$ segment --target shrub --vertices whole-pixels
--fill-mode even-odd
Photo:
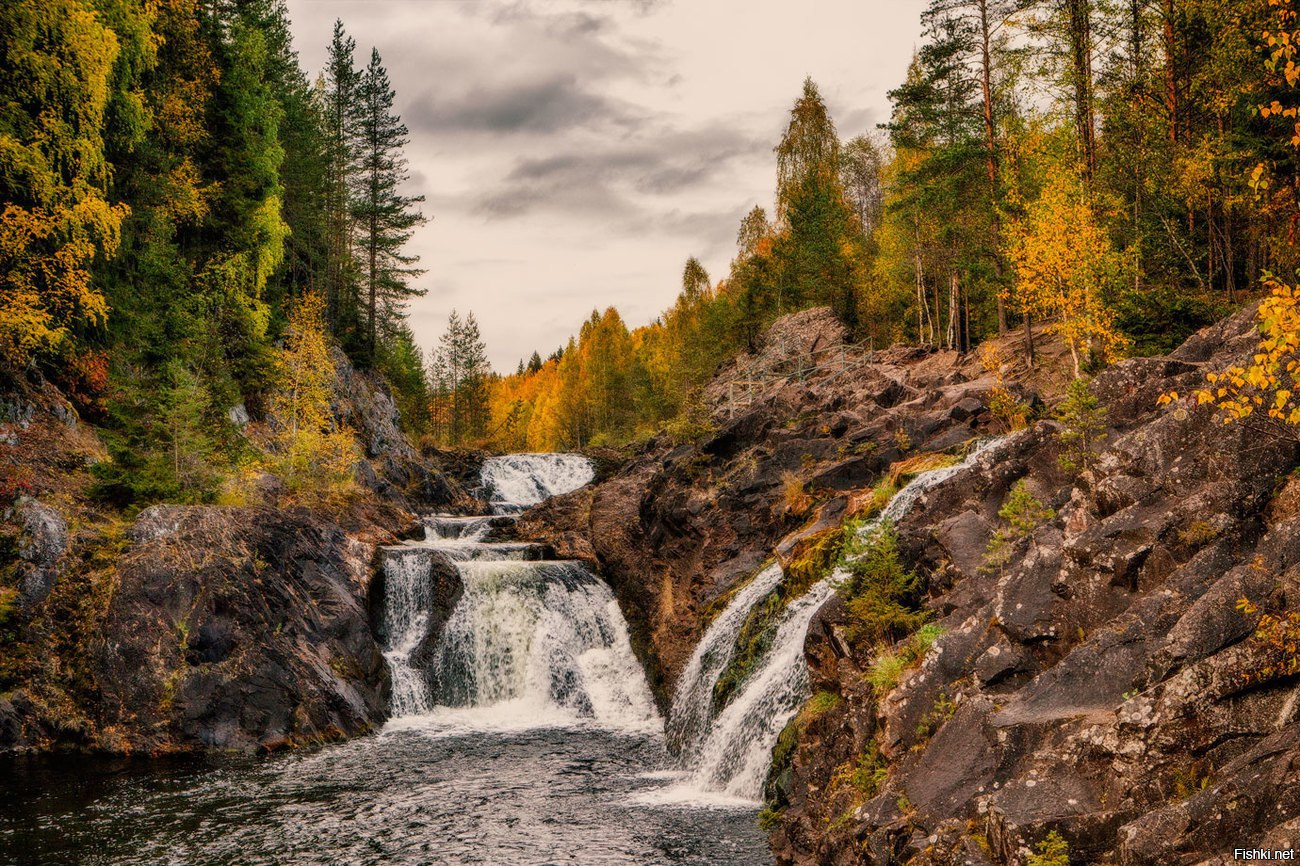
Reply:
[[[1058,832],[1053,830],[1036,847],[1037,853],[1029,856],[1026,861],[1026,866],[1070,866],[1069,849],[1068,844]]]
[[[1240,598],[1236,605],[1237,610],[1247,616],[1261,614],[1252,639],[1265,647],[1266,658],[1245,676],[1248,682],[1266,682],[1271,680],[1288,678],[1300,673],[1300,612],[1261,612],[1258,606],[1246,598]]]
[[[946,692],[941,692],[930,710],[921,720],[918,724],[915,732],[918,742],[927,741],[949,719],[955,714],[957,707],[956,703],[950,698]]]
[[[1010,558],[1019,540],[1029,536],[1042,523],[1054,519],[1055,513],[1030,493],[1026,481],[1022,479],[1015,484],[998,514],[1008,524],[996,531],[990,540],[986,550],[985,566],[992,568],[1001,568]]]
[[[1184,529],[1179,532],[1179,540],[1190,547],[1200,547],[1214,540],[1220,532],[1214,525],[1202,520],[1195,520]]]
[[[807,492],[805,483],[794,472],[787,470],[782,473],[781,478],[782,483],[783,505],[785,513],[797,517],[803,517],[812,509],[813,499]]]
[[[1063,450],[1058,458],[1059,467],[1068,474],[1077,475],[1092,465],[1097,457],[1094,446],[1106,438],[1107,411],[1090,391],[1087,382],[1082,379],[1075,379],[1068,386],[1065,398],[1056,411],[1055,417],[1063,426],[1055,437]]]
[[[904,672],[922,660],[934,643],[945,632],[942,627],[933,623],[927,623],[898,645],[882,650],[868,670],[867,679],[877,693],[883,694],[892,690],[898,685]]]
[[[846,529],[845,551],[841,564],[847,575],[837,590],[844,597],[851,620],[845,634],[851,642],[891,643],[919,628],[924,621],[925,614],[914,609],[922,590],[918,575],[905,569],[900,560],[895,533],[890,525],[884,524],[863,535],[855,525]]]

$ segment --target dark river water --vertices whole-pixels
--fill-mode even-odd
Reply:
[[[438,732],[414,726],[314,751],[262,759],[108,762],[80,759],[0,762],[0,865],[45,866],[256,864],[495,864],[760,864],[772,862],[753,809],[650,805],[640,801],[665,783],[655,770],[665,764],[658,737],[632,736],[588,728],[544,728],[511,732]]]

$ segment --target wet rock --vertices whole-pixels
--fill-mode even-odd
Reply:
[[[17,572],[22,588],[22,603],[28,606],[37,605],[46,599],[55,585],[68,544],[68,528],[66,520],[57,510],[30,497],[22,497],[15,508],[15,516],[21,530],[16,544],[19,561]]]
[[[119,569],[119,584],[104,622],[104,642],[96,657],[97,681],[103,696],[105,726],[124,730],[123,750],[163,751],[215,748],[245,750],[331,739],[370,730],[386,717],[388,674],[370,629],[365,604],[374,550],[306,512],[288,513],[267,508],[195,508],[152,515],[149,526],[161,525],[167,532],[143,532]]]

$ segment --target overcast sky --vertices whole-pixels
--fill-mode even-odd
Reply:
[[[899,84],[919,35],[919,0],[288,0],[300,60],[313,78],[321,68],[335,17],[356,38],[358,66],[378,47],[397,93],[397,107],[410,131],[411,193],[425,194],[424,213],[431,218],[410,243],[427,272],[417,283],[429,293],[410,305],[411,323],[421,347],[434,345],[452,308],[476,313],[495,368],[506,373],[536,348],[545,355],[566,341],[595,307],[617,306],[630,327],[650,322],[675,299],[685,259],[698,256],[715,280],[725,276],[741,216],[757,203],[771,210],[776,145],[806,75],[818,83],[844,140],[888,118],[887,90]]]

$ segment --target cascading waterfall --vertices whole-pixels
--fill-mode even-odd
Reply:
[[[459,566],[466,588],[435,652],[434,671],[442,689],[438,698],[444,705],[472,707],[512,704],[519,712],[545,712],[559,708],[575,716],[617,728],[640,728],[657,723],[652,698],[631,647],[624,620],[608,587],[575,562],[522,563],[503,561],[477,561]]]
[[[384,610],[385,652],[392,674],[392,717],[473,711],[487,722],[532,724],[585,722],[623,730],[654,730],[660,721],[644,673],[631,648],[626,623],[609,587],[576,562],[543,561],[544,547],[523,542],[490,542],[493,531],[509,526],[518,512],[549,497],[587,484],[595,473],[589,460],[579,454],[493,456],[484,463],[480,479],[492,500],[494,515],[458,517],[436,515],[426,518],[425,540],[386,548]],[[433,556],[455,567],[462,593],[431,648]]]
[[[786,607],[778,621],[771,645],[730,702],[715,713],[712,697],[715,683],[734,653],[736,638],[750,610],[781,581],[781,568],[776,563],[764,569],[719,613],[690,659],[677,686],[668,723],[669,740],[677,747],[680,766],[688,773],[683,783],[665,794],[667,799],[717,793],[750,801],[761,799],[763,782],[770,765],[772,750],[782,729],[809,695],[809,676],[803,653],[808,626],[818,610],[830,599],[847,573],[837,570]],[[898,522],[926,491],[956,475],[999,441],[994,440],[979,446],[960,464],[918,474],[895,495],[886,508],[861,531],[866,535],[885,522]]]
[[[411,665],[411,658],[427,636],[432,602],[429,555],[417,548],[404,546],[386,549],[384,561],[384,630],[386,637],[383,654],[388,663],[392,680],[391,715],[395,717],[427,712],[433,704],[424,674]]]
[[[576,454],[516,454],[488,458],[482,467],[481,480],[491,502],[494,513],[501,514],[517,513],[550,497],[575,490],[591,482],[595,473],[594,464],[586,457]]]

